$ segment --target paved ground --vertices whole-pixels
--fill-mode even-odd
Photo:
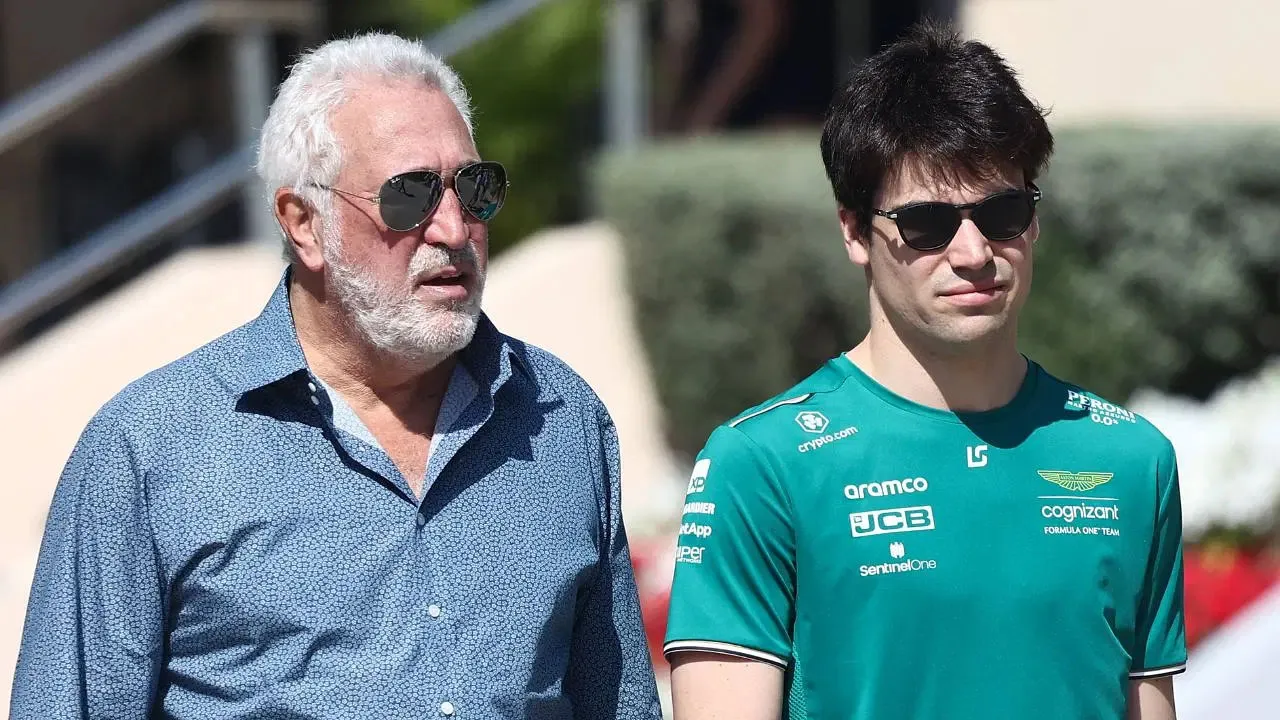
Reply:
[[[132,379],[183,354],[254,317],[271,294],[282,266],[273,247],[248,246],[192,250],[181,254],[39,339],[0,361],[0,397],[4,398],[4,412],[0,414],[0,454],[5,472],[0,487],[0,716],[6,716],[13,669],[43,522],[58,475],[83,426],[101,405]],[[618,425],[623,455],[624,512],[636,538],[661,532],[679,504],[682,487],[670,465],[661,438],[659,413],[623,289],[621,259],[616,237],[605,226],[590,225],[541,233],[502,257],[491,266],[485,308],[500,329],[554,352],[575,367],[603,398]]]

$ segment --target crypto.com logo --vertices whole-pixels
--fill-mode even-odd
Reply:
[[[828,418],[820,412],[814,411],[804,411],[797,414],[795,420],[805,432],[816,434],[823,434],[829,423]]]

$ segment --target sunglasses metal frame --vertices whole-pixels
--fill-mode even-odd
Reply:
[[[991,199],[1015,193],[1029,193],[1032,211],[1028,219],[1027,225],[1017,234],[1007,238],[987,238],[999,242],[1009,241],[1025,233],[1034,219],[1036,207],[1043,196],[1042,191],[1033,183],[1028,182],[1025,190],[1012,189],[996,192],[974,203],[955,204],[936,201],[923,201],[911,203],[887,211],[872,207],[873,214],[892,220],[896,227],[900,213],[914,207],[939,205],[949,207],[955,210],[962,221],[967,217],[971,219],[973,211],[979,206]],[[898,227],[899,235],[908,246],[919,251],[931,251],[946,247],[955,238],[955,231],[941,244],[919,247],[914,246],[907,242],[901,228]]]
[[[347,197],[362,199],[378,206],[382,205],[381,192],[388,184],[410,173],[428,173],[436,175],[441,181],[442,191],[431,207],[426,210],[422,218],[412,226],[407,228],[393,228],[388,223],[388,228],[397,232],[409,232],[422,226],[435,212],[446,191],[451,190],[456,194],[457,179],[462,172],[480,165],[498,166],[506,178],[506,168],[498,161],[477,161],[459,167],[447,175],[443,172],[427,169],[406,171],[390,177],[379,186],[379,192],[371,196],[366,194],[346,190],[333,186],[317,184],[316,187],[334,192]],[[489,221],[474,214],[459,197],[460,205],[467,214],[478,221],[485,222]],[[505,190],[510,187],[510,180],[504,180],[504,202],[505,200]],[[386,220],[379,211],[379,215],[386,225]]]

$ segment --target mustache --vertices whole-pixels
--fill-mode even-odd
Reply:
[[[463,271],[478,272],[479,263],[476,249],[472,242],[460,249],[450,249],[441,247],[437,245],[421,245],[411,259],[409,269],[409,277],[414,278],[427,273],[432,272],[446,266],[454,266]]]

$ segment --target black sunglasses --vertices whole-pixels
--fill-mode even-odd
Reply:
[[[966,213],[985,237],[993,241],[1009,241],[1021,236],[1030,226],[1034,218],[1036,205],[1042,197],[1040,189],[1029,182],[1027,189],[1013,189],[996,193],[974,203],[954,204],[939,202],[925,202],[913,203],[888,211],[873,209],[874,214],[894,221],[905,244],[918,251],[931,251],[945,247],[950,243],[959,229]]]
[[[383,183],[377,196],[373,197],[328,186],[319,186],[346,196],[367,200],[378,205],[383,222],[393,231],[406,232],[421,226],[436,209],[444,194],[447,185],[451,183],[464,210],[476,220],[487,222],[495,216],[503,205],[509,185],[505,168],[496,161],[483,161],[459,167],[448,182],[440,173],[430,170],[416,170],[395,175]]]

